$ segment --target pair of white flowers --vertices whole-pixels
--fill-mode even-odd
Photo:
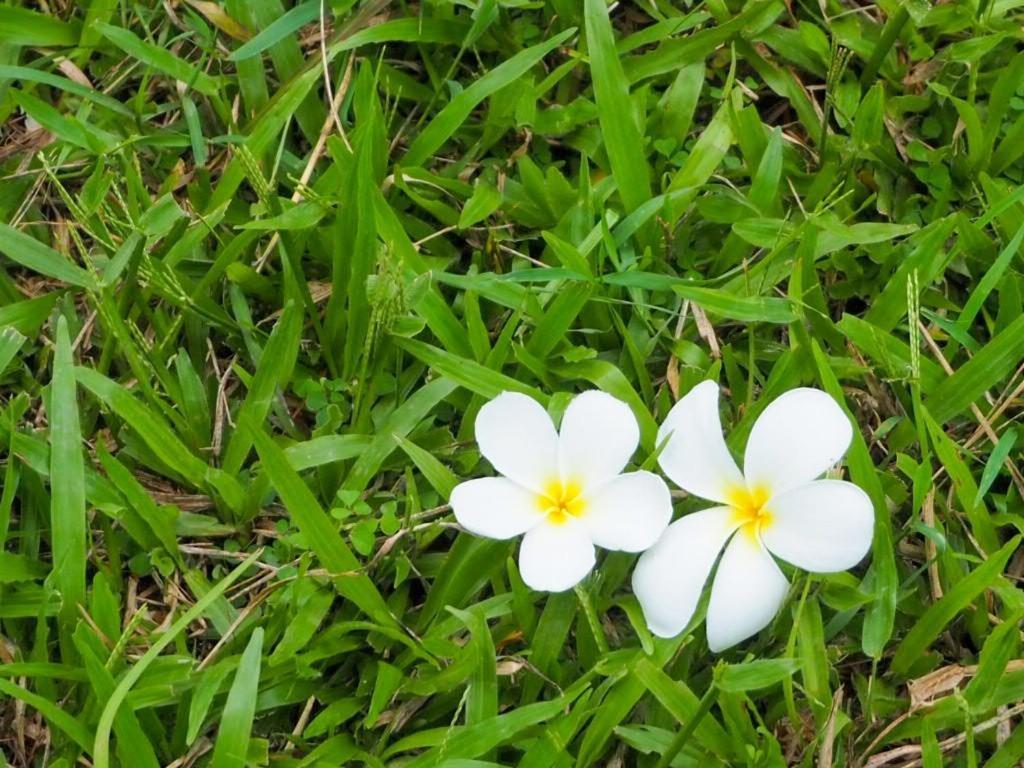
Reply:
[[[728,648],[767,627],[782,605],[790,585],[772,555],[811,572],[836,572],[850,568],[866,555],[872,539],[873,509],[867,494],[850,482],[817,478],[842,458],[852,437],[851,423],[836,402],[824,392],[808,388],[792,389],[768,405],[751,428],[741,473],[722,438],[716,383],[705,380],[674,405],[658,434],[660,468],[683,490],[718,504],[672,522],[671,495],[662,477],[646,471],[622,472],[640,442],[636,418],[626,404],[601,391],[582,392],[568,404],[558,432],[543,407],[529,396],[507,392],[482,407],[475,424],[480,452],[502,476],[464,481],[453,490],[450,503],[460,526],[478,535],[502,540],[523,534],[519,563],[522,578],[533,590],[562,591],[575,586],[595,564],[595,545],[612,551],[643,552],[633,574],[633,587],[652,633],[664,637],[676,636],[689,624],[720,553],[707,608],[707,638],[713,652]]]

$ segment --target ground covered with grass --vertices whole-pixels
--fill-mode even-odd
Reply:
[[[39,2],[0,6],[0,543],[0,753],[11,766],[449,766],[1017,766],[1024,757],[1023,507],[1019,433],[1024,389],[1024,54],[1020,0],[621,2],[562,0],[302,0]],[[676,399],[707,378],[722,384],[723,423],[737,454],[763,405],[793,386],[822,387],[841,402],[858,427],[843,472],[870,494],[876,517],[872,554],[852,572],[823,576],[794,571],[787,605],[767,630],[720,656],[709,652],[701,624],[672,640],[652,638],[628,583],[636,556],[609,552],[576,591],[531,592],[516,570],[516,545],[462,533],[445,502],[457,481],[492,473],[472,439],[475,413],[502,390],[531,394],[557,416],[575,392],[598,387],[629,403],[642,426],[635,467],[655,467],[655,431]],[[704,505],[676,491],[676,516]]]

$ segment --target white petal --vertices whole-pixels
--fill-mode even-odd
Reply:
[[[728,503],[733,488],[744,487],[744,479],[724,442],[718,408],[719,388],[714,381],[705,381],[695,387],[672,408],[659,431],[658,444],[669,438],[659,457],[660,466],[670,479],[686,491],[702,498]]]
[[[725,507],[717,507],[687,515],[669,526],[656,544],[639,558],[632,579],[633,589],[640,603],[650,630],[659,637],[672,637],[680,633],[691,621],[712,568],[727,539],[735,528],[732,509]]]
[[[584,512],[580,520],[589,531],[593,543],[606,549],[630,552],[641,552],[654,544],[670,522],[672,515],[672,506],[670,492],[664,480],[651,472],[640,471],[617,476],[586,497]]]
[[[809,482],[819,476],[843,457],[852,437],[852,427],[849,419],[833,398],[825,392],[810,388],[798,388],[785,393],[768,405],[753,425],[747,444],[744,462],[744,471],[749,488],[762,487],[773,495],[786,489]]]
[[[750,637],[768,625],[781,607],[788,590],[788,581],[758,538],[745,527],[735,534],[727,547],[714,577],[707,615],[706,629],[710,650],[720,652]]]
[[[524,582],[534,590],[560,592],[573,587],[589,573],[595,562],[595,549],[584,526],[576,520],[570,519],[560,524],[554,524],[546,521],[526,532],[521,546],[519,561],[520,572]]]
[[[559,439],[561,475],[564,479],[578,481],[585,488],[591,488],[618,475],[625,466],[636,449],[639,439],[639,429],[636,418],[627,404],[602,391],[593,390],[579,394],[569,404],[562,419]]]
[[[542,406],[530,397],[519,393],[506,392],[482,406],[475,423],[476,438],[481,452],[499,473],[532,490],[542,490],[545,484],[557,476],[558,437],[552,421]]]
[[[853,483],[835,480],[821,480],[793,488],[771,499],[767,508],[771,517],[770,524],[762,528],[762,539],[765,546],[779,558],[812,572],[836,572],[848,569],[859,562],[871,547],[874,520],[873,507],[867,494]]]
[[[475,534],[496,539],[507,539],[524,533],[546,518],[538,505],[536,494],[505,478],[492,477],[471,480],[457,485],[452,491],[450,501],[455,518],[462,527]]]

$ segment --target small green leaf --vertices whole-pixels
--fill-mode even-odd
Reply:
[[[466,229],[482,221],[492,214],[501,205],[502,199],[501,192],[491,184],[483,180],[477,180],[472,194],[464,206],[459,218],[458,225],[459,229]]]

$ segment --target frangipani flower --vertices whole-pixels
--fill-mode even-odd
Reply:
[[[575,397],[564,412],[559,433],[543,407],[529,396],[506,391],[482,407],[474,425],[480,451],[502,476],[470,480],[455,487],[450,500],[457,522],[470,532],[493,539],[507,539],[525,533],[519,556],[520,573],[526,584],[535,590],[558,591],[569,589],[585,577],[595,564],[595,547],[638,553],[652,545],[668,525],[672,514],[670,493],[664,480],[649,471],[621,473],[638,445],[639,427],[628,405],[601,391],[587,391]]]
[[[746,447],[742,474],[724,443],[718,409],[718,384],[705,380],[674,405],[659,433],[659,445],[667,438],[659,463],[670,479],[692,494],[721,504],[683,517],[668,527],[656,545],[641,555],[633,576],[633,586],[652,632],[661,637],[675,636],[689,624],[719,553],[725,548],[712,584],[707,613],[707,639],[712,651],[722,651],[767,627],[783,603],[789,584],[772,556],[815,573],[847,570],[862,559],[871,546],[874,508],[865,492],[850,482],[817,478],[844,455],[852,436],[852,425],[838,404],[825,392],[808,388],[790,390],[769,404],[753,425]]]

